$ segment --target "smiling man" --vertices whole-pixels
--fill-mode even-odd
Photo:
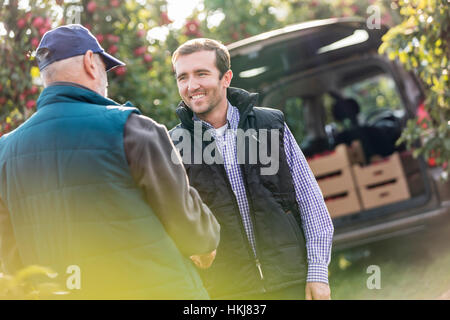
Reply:
[[[198,118],[209,123],[214,127],[220,127],[226,123],[226,114],[227,108],[217,108],[217,106],[221,106],[226,99],[226,91],[220,88],[229,85],[232,76],[231,72],[222,73],[218,68],[214,67],[215,55],[215,51],[201,51],[194,54],[181,56],[179,64],[187,66],[196,66],[194,70],[190,70],[180,69],[180,73],[177,73],[177,81],[180,94],[182,98],[189,106],[192,111],[196,114]],[[194,71],[194,76],[201,81],[193,81],[190,72]],[[210,65],[204,66],[202,61],[210,61]]]
[[[201,271],[203,281],[211,297],[217,299],[329,299],[328,273],[333,231],[333,226],[319,187],[301,151],[285,123],[282,112],[274,109],[256,107],[257,94],[230,87],[233,74],[230,68],[230,58],[226,47],[212,39],[193,39],[180,46],[174,53],[172,59],[181,101],[176,113],[182,122],[170,132],[173,141],[180,150],[191,183],[199,192],[202,198],[211,209],[221,225],[221,241],[217,250],[216,259],[210,269]],[[257,150],[270,146],[271,156],[278,155],[278,170],[272,174],[262,174],[260,170],[266,166]],[[193,161],[198,149],[203,153],[212,144],[220,155],[220,160],[213,163]],[[186,144],[186,136],[194,152],[179,147]],[[212,139],[203,139],[205,132],[211,133]],[[257,148],[249,147],[256,142]]]

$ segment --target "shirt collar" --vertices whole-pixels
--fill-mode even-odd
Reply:
[[[237,129],[239,121],[239,110],[234,106],[227,100],[228,104],[227,111],[227,120],[228,128],[231,129]],[[193,119],[195,121],[200,121],[207,126],[208,129],[213,128],[213,126],[207,122],[204,121],[198,118],[196,114],[194,112]]]

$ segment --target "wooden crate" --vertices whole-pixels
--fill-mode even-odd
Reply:
[[[384,182],[396,178],[405,178],[404,174],[401,160],[397,151],[390,156],[386,158],[381,162],[362,167],[358,165],[353,165],[353,171],[355,176],[356,182],[359,187],[366,187],[366,186]]]
[[[371,185],[360,187],[359,191],[360,191],[361,198],[364,209],[369,209],[392,203],[408,199],[410,198],[410,194],[406,180],[404,177],[398,177],[391,180],[386,184],[371,186]]]
[[[311,169],[316,177],[344,168],[349,167],[356,163],[362,163],[364,160],[362,149],[360,143],[357,141],[350,147],[344,144],[341,144],[336,147],[334,151],[329,154],[308,159],[308,163]]]
[[[336,198],[326,198],[325,201],[327,207],[330,214],[331,218],[335,218],[355,213],[359,212],[362,208],[360,202],[356,189],[349,189],[344,193],[340,196]]]
[[[318,183],[324,197],[344,192],[350,189],[355,189],[356,187],[353,176],[351,167],[346,167],[336,171],[334,175],[321,177],[316,177]]]

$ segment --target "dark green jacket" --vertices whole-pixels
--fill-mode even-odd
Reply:
[[[22,265],[36,264],[51,267],[57,271],[64,284],[67,277],[66,270],[71,265],[77,265],[81,271],[81,289],[75,292],[84,298],[207,299],[207,294],[191,261],[181,253],[146,200],[144,193],[133,180],[124,150],[123,136],[125,124],[131,113],[140,113],[136,108],[118,106],[114,101],[104,98],[92,91],[72,86],[57,85],[46,88],[38,99],[36,113],[16,130],[0,138],[0,198],[9,210],[11,223]]]

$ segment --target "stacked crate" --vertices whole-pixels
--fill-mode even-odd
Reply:
[[[353,169],[360,192],[362,202],[364,209],[369,209],[388,204],[408,199],[410,195],[401,160],[398,152],[396,152],[379,162],[362,167],[354,164]]]
[[[308,163],[320,187],[326,203],[329,213],[332,218],[354,213],[361,211],[361,205],[353,175],[352,166],[356,163],[364,163],[364,158],[362,150],[359,142],[355,142],[350,148],[344,144],[338,145],[332,153],[325,155],[317,156],[312,159],[308,159]]]

